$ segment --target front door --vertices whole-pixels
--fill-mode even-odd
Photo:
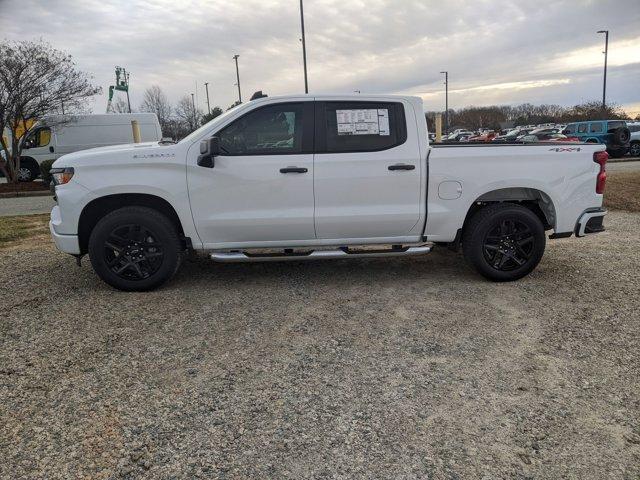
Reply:
[[[415,234],[415,228],[420,218],[421,186],[421,171],[422,167],[414,115],[411,107],[399,102],[335,102],[317,102],[316,132],[315,179],[314,185],[316,206],[315,219],[316,232],[319,239],[377,239],[411,236]],[[414,128],[407,128],[407,117],[413,119],[408,123]]]
[[[313,101],[272,104],[252,110],[214,134],[219,137],[222,154],[214,158],[214,168],[198,167],[195,163],[198,146],[190,147],[188,165],[188,186],[193,217],[198,234],[206,248],[249,247],[253,245],[274,245],[315,239],[313,216],[314,208],[313,185]]]

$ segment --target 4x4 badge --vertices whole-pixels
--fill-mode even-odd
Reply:
[[[555,148],[550,148],[549,151],[562,152],[580,152],[582,148],[578,147],[553,147]]]

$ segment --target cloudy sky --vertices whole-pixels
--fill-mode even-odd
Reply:
[[[596,34],[596,30],[610,29],[608,99],[621,105],[634,114],[640,114],[640,0],[471,1],[441,0],[305,0],[305,11],[310,92],[406,93],[422,96],[428,110],[444,109],[443,69],[450,72],[450,107],[521,102],[571,104],[601,98],[604,36]],[[184,94],[196,93],[200,107],[206,107],[203,83],[208,81],[212,103],[227,108],[236,98],[234,54],[239,54],[243,98],[260,89],[271,95],[303,92],[299,5],[297,0],[0,0],[0,38],[15,40],[41,38],[72,54],[80,68],[94,75],[94,82],[107,90],[114,79],[113,67],[120,64],[131,72],[131,104],[139,105],[144,89],[154,84],[161,85],[173,103]],[[93,110],[100,113],[106,106],[106,96],[95,99]]]

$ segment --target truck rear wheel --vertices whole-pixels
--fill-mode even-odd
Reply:
[[[88,248],[92,266],[100,278],[110,285],[120,290],[129,291],[144,291],[154,289],[173,277],[181,263],[181,244],[175,227],[167,217],[153,209],[145,207],[124,207],[108,214],[99,221],[91,233]]]
[[[511,281],[519,279],[530,273],[539,263],[544,253],[546,240],[544,227],[537,215],[527,208],[512,203],[501,203],[488,206],[480,210],[472,217],[463,234],[462,245],[465,258],[470,265],[486,278],[495,281]]]

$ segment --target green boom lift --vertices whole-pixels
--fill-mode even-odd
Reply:
[[[129,96],[129,75],[123,67],[116,66],[115,69],[116,80],[115,85],[109,86],[109,94],[107,106],[106,113],[113,111],[112,103],[114,91],[121,91],[126,92],[128,109],[129,113],[131,113],[130,101]]]

